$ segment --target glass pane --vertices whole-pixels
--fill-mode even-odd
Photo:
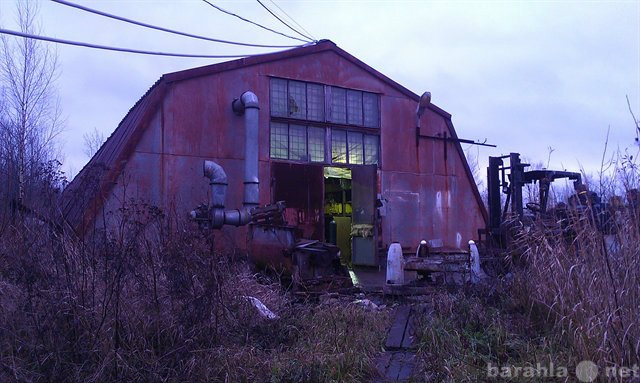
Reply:
[[[305,83],[296,81],[289,81],[288,86],[288,107],[289,117],[293,118],[306,119],[306,96]]]
[[[364,126],[369,127],[379,127],[379,99],[377,94],[370,93],[364,92],[363,96]]]
[[[324,121],[324,110],[325,106],[324,99],[324,86],[316,84],[307,84],[307,119],[317,121]]]
[[[346,131],[337,130],[333,129],[331,135],[331,150],[332,156],[331,161],[335,163],[346,163],[347,161]]]
[[[347,123],[355,125],[363,125],[362,116],[362,92],[359,91],[349,90],[347,92]]]
[[[323,128],[309,127],[308,130],[308,149],[309,153],[310,161],[315,162],[325,162],[325,154],[324,149],[325,145],[325,131]]]
[[[288,129],[287,124],[277,123],[271,123],[270,130],[270,157],[280,159],[288,159]]]
[[[374,135],[364,135],[364,163],[368,165],[373,164],[378,164],[379,142],[379,137]]]
[[[348,144],[349,164],[363,164],[363,134],[355,132],[348,132]]]
[[[338,123],[346,124],[346,90],[341,88],[331,87],[331,121]]]
[[[272,78],[270,84],[270,100],[271,116],[276,116],[287,117],[287,80],[282,79]]]
[[[289,158],[291,160],[304,161],[308,161],[307,154],[307,145],[306,127],[299,125],[289,125],[289,143],[290,147]]]

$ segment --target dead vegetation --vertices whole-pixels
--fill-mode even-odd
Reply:
[[[637,215],[637,207],[632,207],[616,212],[612,234],[606,236],[592,224],[593,218],[587,212],[571,226],[570,238],[553,235],[541,228],[536,228],[523,238],[526,243],[524,256],[529,267],[521,272],[522,300],[559,334],[565,334],[570,342],[572,351],[579,360],[590,360],[601,366],[631,366],[640,363],[640,330],[636,324],[640,310],[640,249],[638,245],[640,238]]]
[[[319,305],[296,301],[282,289],[279,282],[253,273],[241,255],[215,253],[213,249],[215,238],[184,226],[168,229],[164,213],[155,207],[132,202],[123,208],[120,230],[110,232],[96,231],[90,239],[81,241],[53,230],[36,220],[26,220],[6,226],[0,241],[0,381],[33,382],[171,381],[278,382],[362,381],[373,372],[372,359],[377,355],[385,334],[388,314],[352,305]],[[257,298],[280,317],[274,321],[261,316],[247,297]]]
[[[456,294],[440,293],[432,297],[433,314],[423,319],[419,326],[420,354],[422,365],[419,381],[475,382],[499,379],[489,377],[489,367],[551,367],[567,369],[566,381],[575,381],[575,366],[582,361],[591,361],[601,368],[601,372],[608,368],[614,371],[637,366],[640,362],[640,332],[637,321],[640,310],[640,246],[639,206],[635,202],[634,193],[630,193],[627,203],[607,206],[609,216],[608,225],[604,225],[592,206],[573,212],[565,222],[537,221],[517,237],[513,271],[496,285],[470,288]],[[517,381],[540,381],[540,375],[520,376]],[[627,381],[619,376],[609,376],[611,381]]]

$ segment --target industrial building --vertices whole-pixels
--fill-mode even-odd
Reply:
[[[382,74],[326,39],[312,45],[206,66],[163,75],[131,109],[110,137],[64,192],[62,210],[68,224],[81,235],[95,228],[113,224],[110,212],[116,211],[127,201],[142,201],[177,217],[185,217],[197,206],[211,199],[209,183],[203,176],[203,160],[213,160],[225,169],[228,181],[227,207],[242,206],[245,153],[245,122],[232,108],[232,102],[249,90],[258,98],[258,173],[260,206],[285,200],[287,223],[300,229],[304,238],[336,241],[346,259],[356,265],[379,265],[390,243],[397,242],[409,252],[424,238],[434,247],[461,249],[478,236],[478,229],[486,227],[487,215],[449,113]],[[247,228],[226,226],[221,229],[220,246],[247,249]]]

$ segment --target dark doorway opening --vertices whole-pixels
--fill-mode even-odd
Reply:
[[[377,166],[326,167],[321,165],[272,162],[272,201],[286,201],[285,217],[289,225],[295,226],[299,229],[303,238],[320,240],[336,244],[340,249],[343,263],[350,265],[378,266],[377,248],[378,226],[375,204],[376,200]]]
[[[311,239],[324,240],[323,200],[324,201],[323,169],[322,165],[315,165],[272,162],[272,182],[273,202],[282,201],[286,202],[285,217],[288,224],[299,228],[303,238]]]

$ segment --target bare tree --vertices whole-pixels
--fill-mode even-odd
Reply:
[[[1,169],[4,180],[1,186],[12,206],[20,207],[30,203],[35,192],[34,188],[42,179],[43,169],[49,168],[57,153],[56,138],[63,129],[58,97],[54,84],[58,74],[57,53],[42,42],[33,39],[14,37],[4,35],[0,42],[0,80],[2,101],[0,112],[0,156]],[[21,31],[30,34],[36,34],[40,31],[35,21],[38,11],[37,3],[31,0],[18,0],[16,4],[16,21]]]
[[[85,145],[84,152],[90,159],[96,153],[105,141],[104,135],[94,127],[92,131],[83,133],[83,138]]]

